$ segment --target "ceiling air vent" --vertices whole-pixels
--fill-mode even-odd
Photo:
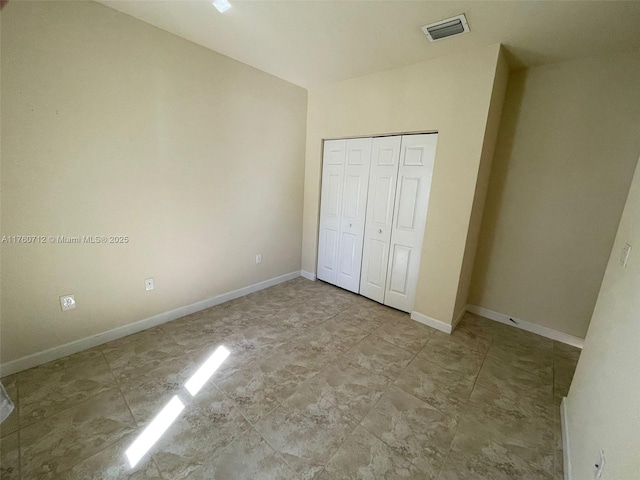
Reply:
[[[422,28],[429,41],[433,42],[464,33],[469,32],[469,27],[464,14],[463,14],[424,26]]]

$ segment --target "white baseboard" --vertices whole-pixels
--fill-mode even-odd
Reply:
[[[494,311],[473,305],[467,305],[467,311],[501,323],[509,325],[518,328],[579,348],[583,348],[584,343],[584,339],[568,334],[554,330],[553,329],[505,315]]]
[[[563,447],[563,458],[564,480],[572,480],[572,471],[570,459],[570,438],[568,428],[568,398],[564,397],[561,403],[561,407],[560,411],[561,417],[562,439]]]
[[[461,311],[454,319],[452,324],[451,331],[453,332],[467,311],[466,307],[461,310]]]
[[[452,325],[420,313],[413,310],[410,317],[413,320],[436,329],[445,333],[449,334],[453,331]]]
[[[314,281],[316,280],[316,275],[312,273],[302,270],[301,272],[301,276],[309,280]]]
[[[223,303],[301,276],[301,271],[295,271],[290,273],[276,277],[198,302],[166,312],[92,336],[81,339],[23,357],[0,365],[0,376],[2,377],[40,365],[108,342],[120,338],[136,333]]]

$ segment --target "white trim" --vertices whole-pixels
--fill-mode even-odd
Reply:
[[[561,408],[560,410],[561,418],[563,452],[563,458],[564,480],[572,480],[572,471],[570,459],[570,440],[568,426],[568,398],[564,397],[561,403]]]
[[[584,340],[578,337],[546,327],[506,315],[473,305],[467,305],[467,311],[501,323],[505,324],[558,341],[579,348],[583,348]]]
[[[454,331],[458,324],[460,322],[464,315],[467,311],[466,307],[461,310],[461,311],[454,319],[452,323],[452,327],[451,328],[452,332]]]
[[[442,321],[428,316],[415,311],[412,311],[410,318],[413,320],[431,327],[448,334],[451,334],[452,330],[452,325],[446,323]]]
[[[146,318],[133,323],[112,329],[102,333],[81,339],[26,356],[0,365],[0,376],[6,376],[21,371],[106,343],[110,341],[130,335],[223,303],[301,276],[301,271],[295,271],[276,277],[198,302]]]
[[[301,269],[301,273],[300,273],[302,277],[309,280],[314,281],[316,280],[316,275],[312,273],[302,270]]]

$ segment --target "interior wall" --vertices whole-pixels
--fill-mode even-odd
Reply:
[[[573,479],[593,478],[594,470],[601,448],[605,453],[605,464],[601,480],[636,480],[640,471],[640,435],[640,410],[637,405],[640,394],[640,376],[637,371],[640,360],[638,341],[640,337],[640,324],[638,317],[640,310],[640,222],[640,162],[633,181],[611,253],[602,285],[568,397],[568,423],[570,461]],[[627,243],[633,247],[625,269],[619,263],[623,247]]]
[[[306,272],[316,272],[322,148],[323,139],[398,133],[439,131],[439,135],[416,298],[415,311],[448,324],[452,322],[464,254],[491,98],[501,46],[493,45],[481,49],[332,84],[309,91],[305,177],[302,267]]]
[[[465,312],[469,294],[479,239],[489,182],[501,119],[509,75],[509,67],[503,51],[499,58],[496,68],[496,73],[485,131],[484,139],[478,171],[478,179],[476,185],[464,254],[454,312],[454,323]]]
[[[469,303],[503,314],[583,338],[588,327],[640,148],[640,52],[583,59],[513,72],[510,78],[492,172],[478,251],[475,264]]]
[[[2,11],[2,109],[1,234],[49,236],[128,236],[127,244],[2,243],[2,362],[6,362],[300,269],[305,135],[307,94],[305,90],[93,2],[9,2]],[[62,313],[58,296],[74,293],[78,308]],[[156,290],[145,292],[144,278],[154,277]],[[256,253],[263,253],[263,263],[255,265]]]

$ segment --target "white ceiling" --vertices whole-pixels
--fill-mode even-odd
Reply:
[[[350,1],[338,0],[261,1],[231,0],[233,8],[221,15],[209,1],[191,0],[97,0],[103,4],[230,57],[306,88],[431,59],[498,42],[507,47],[512,68],[539,65],[588,56],[640,49],[640,1],[537,1],[529,0],[507,1]],[[461,13],[465,13],[471,29],[470,33],[430,44],[419,27]]]

